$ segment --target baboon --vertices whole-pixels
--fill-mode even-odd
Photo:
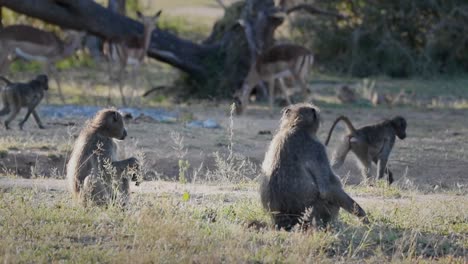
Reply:
[[[384,94],[374,90],[375,91],[372,91],[370,100],[373,106],[384,105],[384,104],[391,107],[393,104],[393,97],[389,94]]]
[[[264,208],[272,213],[272,217],[276,227],[288,230],[302,221],[304,212],[310,212],[306,224],[314,223],[320,226],[324,226],[338,215],[340,207],[361,218],[364,222],[368,221],[364,210],[350,197],[344,191],[340,181],[331,168],[324,145],[318,140],[316,135],[320,122],[319,109],[312,104],[302,103],[286,107],[283,111],[279,130],[275,135],[266,153],[262,166],[264,177],[260,188],[261,200]]]
[[[4,122],[5,128],[9,130],[9,124],[17,115],[20,111],[22,107],[26,107],[28,111],[23,120],[19,123],[19,127],[22,131],[24,123],[25,123],[31,114],[32,114],[39,128],[44,130],[44,127],[35,109],[44,96],[46,90],[48,90],[48,77],[45,75],[38,75],[36,78],[26,83],[14,83],[8,80],[7,78],[0,76],[0,79],[4,81],[7,85],[3,89],[1,93],[3,104],[3,108],[0,112],[0,116],[10,114]]]
[[[72,194],[76,198],[85,206],[89,203],[99,205],[108,205],[111,201],[115,201],[117,205],[125,206],[129,197],[129,179],[136,181],[136,173],[132,175],[138,167],[138,160],[133,157],[123,160],[117,161],[116,156],[117,146],[113,139],[124,140],[127,134],[121,114],[117,111],[113,109],[105,109],[98,112],[94,118],[85,125],[76,141],[67,166],[67,176]]]
[[[362,166],[362,173],[366,180],[370,177],[370,170],[372,162],[378,166],[377,175],[378,179],[383,178],[385,173],[388,175],[388,183],[390,184],[394,181],[392,172],[387,167],[388,159],[395,142],[396,136],[402,140],[406,138],[406,131],[407,123],[404,117],[398,116],[372,125],[368,125],[357,129],[353,126],[350,120],[345,116],[339,116],[334,122],[328,134],[325,145],[328,145],[332,133],[336,124],[340,121],[344,121],[347,126],[349,132],[342,139],[332,157],[332,167],[335,169],[342,166],[346,157],[347,153],[351,150],[357,157]]]
[[[357,98],[356,93],[350,88],[346,85],[342,86],[338,89],[337,94],[338,99],[343,103],[347,104],[348,103],[352,103],[356,102]]]

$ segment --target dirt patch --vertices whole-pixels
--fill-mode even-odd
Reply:
[[[174,107],[177,112],[190,111],[196,120],[213,119],[221,125],[220,129],[195,128],[186,126],[186,122],[164,123],[139,121],[128,123],[129,138],[121,142],[120,157],[127,157],[141,151],[146,158],[147,179],[162,179],[177,180],[179,176],[179,160],[189,161],[189,175],[203,163],[203,168],[198,177],[203,177],[203,171],[217,169],[213,153],[226,154],[231,143],[233,151],[244,156],[256,164],[260,165],[267,147],[278,125],[279,111],[272,117],[268,114],[268,110],[260,107],[251,107],[245,116],[234,118],[232,142],[229,127],[230,122],[227,106],[193,104],[188,107]],[[467,188],[468,184],[467,172],[468,127],[466,127],[466,110],[423,110],[408,108],[393,109],[385,108],[326,108],[322,110],[323,123],[318,136],[323,141],[334,117],[346,113],[357,126],[370,123],[399,114],[405,116],[408,121],[408,137],[405,141],[398,140],[389,161],[389,165],[393,171],[397,184],[409,184],[422,189],[435,189]],[[19,176],[27,178],[34,176],[33,171],[39,176],[61,178],[65,175],[64,166],[69,153],[65,150],[59,151],[52,149],[57,145],[62,145],[62,149],[70,149],[73,142],[85,120],[84,118],[66,119],[49,119],[45,122],[74,122],[77,126],[50,126],[45,130],[36,129],[31,123],[22,131],[3,131],[3,136],[15,138],[19,141],[47,141],[50,146],[50,150],[33,147],[23,144],[12,151],[8,150],[0,159],[0,163],[5,171],[16,172]],[[336,172],[350,184],[358,184],[361,180],[359,169],[350,155],[341,169]],[[339,126],[331,141],[329,152],[331,154],[344,128]],[[175,131],[183,139],[182,146],[178,146],[171,136]],[[180,148],[186,153],[182,154],[175,149]]]

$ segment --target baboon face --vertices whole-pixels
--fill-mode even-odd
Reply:
[[[301,127],[306,129],[315,134],[319,128],[320,124],[320,120],[319,109],[315,106],[311,104],[305,103],[300,103],[302,104],[297,104],[289,106],[283,109],[283,113],[281,121],[282,127],[287,126],[292,126]]]
[[[406,138],[406,130],[407,124],[406,120],[402,117],[400,116],[396,116],[398,117],[393,118],[391,122],[392,126],[393,127],[398,138],[403,140],[404,139]]]
[[[106,136],[113,138],[120,139],[118,140],[123,140],[127,137],[127,132],[125,128],[122,116],[118,111],[114,110],[105,110],[104,112],[98,113],[97,119],[100,127],[100,131]]]
[[[48,77],[45,75],[38,75],[35,80],[37,81],[44,90],[48,90]]]

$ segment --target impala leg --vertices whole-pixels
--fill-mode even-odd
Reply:
[[[278,78],[280,86],[280,88],[286,99],[288,105],[291,105],[292,103],[288,94],[288,92],[284,82],[284,79],[282,78]]]
[[[270,78],[268,81],[269,93],[269,103],[270,113],[273,114],[274,100],[274,78]]]
[[[65,104],[65,99],[61,88],[60,81],[60,76],[57,70],[54,65],[50,64],[48,64],[49,66],[47,67],[51,70],[50,71],[54,77],[54,79],[58,88],[58,91],[59,97],[62,103]]]
[[[121,65],[119,69],[119,74],[118,78],[119,80],[119,91],[120,93],[123,106],[127,106],[127,101],[126,103],[125,95],[123,89],[123,76],[125,73],[125,66],[123,66]]]

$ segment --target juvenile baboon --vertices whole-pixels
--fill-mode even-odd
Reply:
[[[121,114],[117,111],[113,109],[105,109],[98,112],[94,118],[86,124],[76,141],[69,161],[67,165],[67,176],[72,194],[76,198],[80,200],[85,206],[89,203],[100,205],[106,205],[113,200],[119,205],[125,205],[129,197],[129,179],[136,181],[136,176],[129,173],[133,168],[138,169],[138,162],[136,158],[132,157],[128,159],[117,161],[116,156],[117,146],[113,139],[124,140],[127,134]]]
[[[36,78],[26,83],[13,83],[4,77],[0,76],[0,79],[4,81],[7,85],[3,89],[1,93],[3,104],[3,108],[0,112],[0,116],[10,114],[4,122],[5,128],[9,130],[9,124],[17,115],[20,111],[22,107],[26,107],[28,111],[23,120],[19,123],[19,127],[22,131],[24,123],[25,123],[31,114],[32,114],[39,128],[43,129],[44,127],[35,109],[44,96],[46,90],[48,90],[48,77],[45,75],[38,75]]]
[[[393,103],[393,99],[392,95],[388,94],[381,93],[375,90],[371,92],[371,96],[370,100],[373,106],[384,105],[390,106],[391,107]]]
[[[334,122],[328,134],[325,145],[328,145],[332,133],[336,124],[340,121],[344,121],[347,126],[349,132],[342,139],[332,158],[332,166],[334,169],[342,166],[347,154],[350,150],[356,155],[362,166],[362,172],[365,179],[370,178],[370,168],[373,161],[377,165],[378,179],[382,179],[387,172],[389,185],[394,181],[392,172],[387,167],[388,159],[397,137],[403,140],[406,136],[406,131],[407,123],[404,117],[397,116],[389,120],[385,120],[381,122],[355,129],[350,120],[345,116],[339,116]]]
[[[352,103],[356,102],[357,98],[356,93],[350,88],[346,85],[342,86],[338,89],[337,94],[338,99],[343,103],[347,104],[348,103]]]
[[[310,104],[302,103],[286,107],[283,111],[279,130],[274,137],[266,153],[262,168],[264,175],[260,189],[261,199],[264,208],[272,213],[274,224],[279,228],[290,229],[301,221],[305,212],[312,210],[306,221],[320,225],[325,225],[337,216],[340,207],[362,219],[367,223],[366,213],[355,201],[344,192],[340,181],[332,170],[324,146],[317,138],[316,133],[319,128],[320,118],[318,108]]]

